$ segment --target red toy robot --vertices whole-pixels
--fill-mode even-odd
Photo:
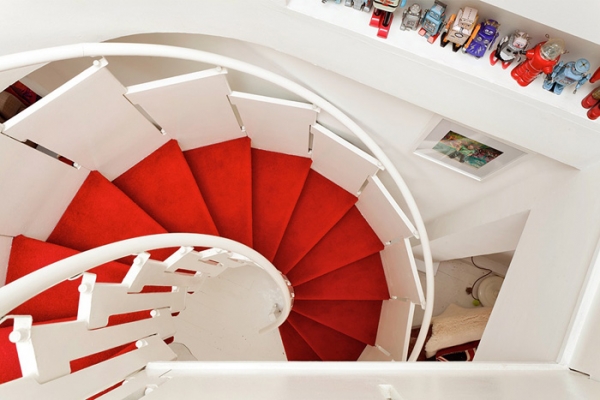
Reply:
[[[597,119],[600,115],[600,86],[591,92],[583,99],[581,104],[584,108],[589,109],[587,113],[588,118],[592,120]],[[600,68],[598,68],[592,76],[589,82],[594,83],[600,79]]]
[[[541,42],[531,49],[525,52],[526,59],[511,71],[511,76],[522,86],[526,86],[533,82],[540,73],[551,74],[555,65],[559,62],[560,56],[565,53],[565,44],[563,40],[559,38],[551,38],[545,42]]]

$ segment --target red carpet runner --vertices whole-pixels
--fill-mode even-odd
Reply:
[[[51,263],[90,248],[136,236],[169,232],[193,232],[223,235],[253,247],[272,261],[278,269],[287,274],[295,289],[296,301],[290,317],[279,329],[288,359],[303,361],[348,361],[357,359],[367,344],[374,345],[383,300],[390,299],[379,253],[384,247],[354,205],[357,198],[310,169],[310,159],[251,149],[249,138],[242,138],[183,152],[174,140],[169,142],[111,183],[98,172],[91,172],[49,237],[47,243],[21,236],[13,239],[7,283]],[[33,315],[35,323],[76,317],[78,296],[77,288],[79,280],[62,283],[35,297],[14,311]],[[11,327],[1,327],[0,332],[0,383],[20,377],[14,346],[6,340]],[[113,262],[94,269],[99,281],[120,283],[128,268],[125,264]],[[124,349],[114,349],[110,352],[74,362],[74,370],[114,355]],[[164,259],[173,250],[152,251],[153,258]],[[112,323],[124,322],[111,319]]]

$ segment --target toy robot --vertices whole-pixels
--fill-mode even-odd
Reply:
[[[341,2],[341,0],[335,0],[336,4],[340,4]],[[331,0],[322,0],[322,3],[326,3]]]
[[[393,18],[393,14],[399,5],[400,0],[374,0],[373,3],[374,11],[370,22],[370,26],[378,27],[378,31],[377,36],[383,38],[387,38]],[[402,0],[400,7],[404,7],[407,0]]]
[[[580,87],[588,81],[590,65],[587,59],[582,58],[575,61],[565,63],[561,62],[553,68],[552,74],[546,76],[543,84],[543,88],[556,94],[560,95],[565,87],[577,82],[576,86],[573,92],[575,94]]]
[[[453,51],[456,52],[468,41],[474,31],[475,26],[477,23],[478,15],[478,11],[471,7],[464,7],[456,14],[452,15],[442,31],[440,46],[445,47],[449,42],[453,42]]]
[[[592,120],[596,120],[600,115],[600,86],[591,91],[582,101],[582,107],[589,110],[587,113],[587,117]],[[588,82],[593,83],[600,79],[600,68],[598,68],[592,76]]]
[[[434,5],[429,9],[425,11],[421,24],[421,29],[418,31],[419,35],[423,36],[427,39],[429,43],[434,43],[440,33],[441,28],[444,24],[447,5],[441,1],[435,0]]]
[[[505,69],[515,60],[519,61],[521,56],[528,46],[530,38],[527,33],[517,30],[509,36],[505,36],[499,43],[495,51],[490,53],[490,61],[491,65],[495,65],[499,61],[501,61],[502,68]]]
[[[408,8],[404,10],[402,18],[402,22],[400,28],[402,30],[416,30],[422,17],[422,10],[419,4],[413,4]]]
[[[540,73],[551,74],[555,65],[559,62],[560,56],[565,53],[565,44],[563,40],[559,38],[552,38],[544,42],[538,43],[534,48],[529,50],[525,53],[526,59],[517,66],[511,71],[511,75],[517,82],[520,86],[527,86],[537,78]]]
[[[500,25],[496,20],[487,19],[478,26],[471,37],[475,39],[470,39],[463,48],[464,52],[478,58],[483,57],[488,49],[491,49],[492,46],[499,34],[498,29]]]
[[[349,7],[353,6],[353,8],[357,10],[361,10],[365,12],[370,12],[372,6],[373,0],[345,0],[345,5]]]

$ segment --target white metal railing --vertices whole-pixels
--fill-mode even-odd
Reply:
[[[415,361],[423,346],[432,315],[434,300],[434,276],[431,252],[426,228],[415,201],[408,187],[394,165],[384,152],[364,130],[350,118],[325,99],[296,83],[262,68],[224,56],[193,49],[161,45],[145,44],[110,43],[84,43],[56,47],[8,55],[0,57],[0,71],[74,58],[85,57],[116,56],[141,56],[179,59],[204,63],[224,67],[246,73],[277,85],[301,97],[325,111],[334,117],[361,141],[381,163],[388,172],[401,193],[408,208],[418,232],[423,251],[426,273],[426,304],[421,329],[408,361]],[[172,244],[176,246],[182,244]]]
[[[56,262],[33,272],[0,288],[0,319],[16,307],[38,294],[59,283],[105,263],[133,254],[143,253],[148,250],[183,246],[196,247],[210,247],[226,250],[243,256],[267,272],[274,282],[281,293],[282,305],[273,322],[260,330],[261,333],[270,331],[281,325],[289,315],[293,302],[289,282],[266,258],[256,251],[238,242],[228,239],[211,235],[184,233],[163,234],[144,236],[125,240],[98,247]]]

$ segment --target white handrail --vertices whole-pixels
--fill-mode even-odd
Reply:
[[[143,236],[112,243],[86,251],[56,262],[33,272],[0,288],[0,319],[15,308],[36,295],[65,280],[89,270],[99,265],[133,254],[141,253],[148,250],[185,246],[194,247],[212,247],[234,252],[248,258],[266,271],[275,282],[282,295],[284,304],[281,312],[273,322],[260,330],[260,334],[278,328],[287,318],[292,308],[292,298],[287,284],[282,274],[262,255],[253,249],[238,242],[221,237],[203,234],[181,233],[168,233],[155,235]]]
[[[148,44],[106,43],[82,43],[84,44],[67,45],[9,55],[0,57],[0,71],[67,59],[83,57],[116,56],[143,56],[182,59],[216,65],[246,73],[277,85],[301,97],[329,113],[353,133],[372,153],[388,171],[401,193],[409,210],[420,237],[426,270],[426,304],[421,328],[411,355],[408,361],[416,361],[424,343],[432,316],[434,299],[434,278],[432,258],[428,237],[425,226],[415,201],[408,187],[394,165],[383,151],[369,135],[356,123],[333,105],[323,98],[294,82],[269,71],[238,60],[223,56],[198,50],[171,46]]]

